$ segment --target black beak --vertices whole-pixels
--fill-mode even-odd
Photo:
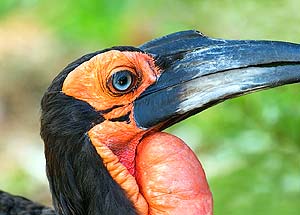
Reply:
[[[149,42],[139,47],[145,52],[155,56],[157,64],[162,68],[162,73],[158,80],[144,92],[140,96],[135,102],[134,107],[134,116],[137,123],[140,127],[145,129],[158,126],[162,129],[225,100],[259,90],[293,83],[300,82],[300,45],[284,42],[245,40],[246,41],[214,39],[206,37],[196,31],[185,31],[168,35]]]

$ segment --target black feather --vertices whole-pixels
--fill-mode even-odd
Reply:
[[[23,197],[12,195],[8,193],[4,192],[0,190],[0,215],[54,215],[56,214],[54,210],[50,208],[37,203],[31,201]]]

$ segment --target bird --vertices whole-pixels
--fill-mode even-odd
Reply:
[[[47,173],[54,209],[33,202],[25,198],[12,195],[3,191],[0,192],[0,214],[55,214],[59,215],[126,214],[188,214],[209,215],[213,214],[213,198],[202,165],[190,148],[181,140],[175,136],[163,132],[163,130],[187,118],[226,100],[261,90],[300,82],[300,45],[286,42],[255,40],[228,40],[211,38],[194,29],[172,33],[147,42],[138,47],[126,46],[117,46],[85,55],[66,66],[54,79],[44,94],[41,103],[41,136],[44,142]]]

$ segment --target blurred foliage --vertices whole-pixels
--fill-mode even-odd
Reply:
[[[186,29],[197,29],[210,36],[237,39],[267,39],[300,42],[299,14],[300,0],[265,0],[255,1],[229,0],[213,1],[209,0],[161,1],[146,1],[130,0],[126,1],[92,0],[88,1],[80,0],[50,1],[28,0],[1,0],[0,5],[0,142],[0,188],[16,193],[23,194],[40,201],[49,202],[49,193],[35,195],[47,187],[44,170],[39,170],[44,161],[40,159],[29,159],[29,157],[38,157],[42,154],[41,141],[38,136],[39,101],[43,92],[55,74],[73,59],[88,52],[115,45],[138,45],[150,39],[169,33]],[[197,152],[207,173],[215,201],[215,214],[297,214],[300,210],[300,104],[299,85],[291,85],[249,95],[220,104],[169,129],[169,131],[181,137]],[[43,177],[38,179],[38,174],[32,172],[39,172]]]

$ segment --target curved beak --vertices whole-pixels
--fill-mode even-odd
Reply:
[[[196,31],[185,31],[168,35],[149,42],[139,47],[144,51],[154,56],[157,64],[162,70],[161,75],[158,80],[141,94],[134,104],[134,116],[137,123],[141,128],[146,128],[158,127],[163,129],[173,124],[225,100],[263,89],[271,88],[292,83],[300,82],[300,45],[284,42],[245,40],[226,40],[209,38]]]

